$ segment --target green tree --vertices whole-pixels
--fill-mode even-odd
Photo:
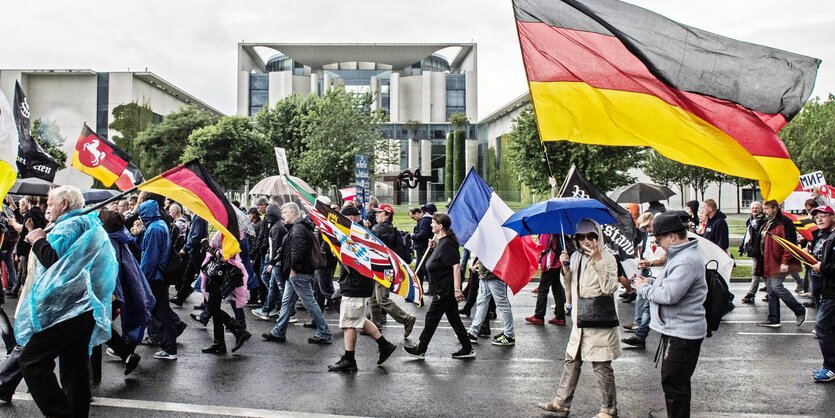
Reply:
[[[510,158],[509,153],[504,152],[498,162],[499,166],[496,175],[496,184],[494,188],[497,193],[505,200],[512,201],[521,201],[520,186],[514,167],[513,163]],[[508,149],[511,139],[510,135],[506,134],[501,136],[499,146],[503,149]]]
[[[221,117],[216,124],[207,126],[194,130],[188,138],[188,144],[183,153],[181,163],[196,158],[200,158],[201,162],[221,185],[227,188],[237,189],[244,185],[246,180],[255,181],[260,180],[265,175],[266,167],[273,159],[273,154],[264,150],[269,149],[269,145],[263,137],[252,128],[250,118],[243,116]]]
[[[449,116],[450,124],[455,128],[452,136],[453,142],[452,151],[453,155],[452,168],[452,178],[451,191],[454,192],[459,188],[465,177],[467,172],[466,161],[466,135],[464,130],[470,122],[466,114],[460,113],[454,113]]]
[[[280,147],[285,149],[290,173],[296,175],[303,155],[307,148],[304,142],[304,124],[307,116],[310,112],[317,97],[315,95],[303,97],[298,95],[292,95],[276,103],[273,107],[265,106],[254,116],[255,123],[254,128],[257,133],[263,136],[272,147]],[[277,165],[274,170],[267,171],[277,173]]]
[[[31,133],[32,137],[43,149],[47,153],[54,158],[58,165],[57,170],[65,169],[68,157],[62,148],[66,142],[65,138],[61,135],[60,130],[56,123],[51,120],[47,120],[35,119],[32,124]]]
[[[151,178],[179,164],[184,150],[188,144],[188,139],[192,132],[200,128],[217,123],[218,117],[214,114],[194,106],[185,106],[176,112],[169,114],[162,123],[152,125],[137,136],[135,143],[137,156],[140,163],[139,167],[145,178]]]
[[[343,87],[330,90],[321,98],[313,95],[306,97],[311,102],[307,113],[301,117],[301,132],[303,136],[303,144],[306,148],[298,163],[298,175],[310,183],[325,188],[342,187],[352,184],[354,176],[355,156],[359,154],[373,155],[376,148],[385,149],[391,146],[389,140],[381,137],[379,130],[379,118],[368,111],[368,103],[370,95],[357,96],[346,92]],[[375,161],[372,157],[369,169],[373,174]]]
[[[779,135],[785,143],[790,155],[802,174],[819,170],[823,171],[825,178],[832,182],[835,177],[835,167],[832,163],[835,159],[835,95],[830,94],[824,102],[817,98],[807,102],[799,114],[785,127],[781,130]]]
[[[550,164],[558,181],[568,170],[572,164],[591,182],[602,191],[610,190],[630,183],[635,180],[626,173],[629,168],[637,168],[643,157],[642,149],[635,147],[619,147],[587,145],[564,141],[549,141],[544,144]],[[528,106],[514,121],[508,145],[509,158],[521,184],[529,188],[533,195],[543,195],[550,190],[547,165],[533,110]]]
[[[454,192],[453,183],[454,172],[453,167],[454,153],[453,144],[454,146],[453,133],[451,132],[446,135],[444,170],[444,189],[446,198],[450,198]]]
[[[683,164],[665,157],[651,150],[646,153],[647,155],[641,166],[643,170],[654,182],[665,185],[674,185],[683,191],[688,185],[696,190],[696,197],[700,200],[704,200],[704,195],[707,188],[713,183],[721,183],[725,179],[730,177],[705,168]],[[682,205],[684,197],[681,193]]]
[[[113,135],[112,139],[114,143],[131,156],[134,164],[140,167],[139,153],[135,141],[141,132],[149,128],[153,123],[153,113],[147,105],[141,105],[134,102],[116,106],[112,112],[114,119],[108,128],[118,131],[121,135]]]

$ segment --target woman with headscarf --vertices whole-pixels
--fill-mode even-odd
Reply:
[[[232,301],[233,309],[240,309],[245,304],[249,294],[246,288],[248,273],[241,260],[240,254],[236,254],[233,258],[223,260],[221,234],[216,232],[206,247],[206,256],[202,265],[200,274],[204,296],[207,301],[207,309],[210,317],[213,321],[213,334],[214,340],[212,345],[202,350],[203,353],[222,354],[227,353],[224,335],[224,325],[235,335],[235,345],[230,352],[236,352],[252,335],[245,329],[226,312],[222,308],[223,297],[222,292],[223,282],[229,274],[218,276],[207,277],[206,272],[207,267],[215,260],[220,263],[225,263],[238,270],[242,277],[240,285],[236,286],[226,299]],[[226,272],[230,270],[220,270]],[[225,266],[219,268],[225,269]]]
[[[604,418],[617,416],[617,401],[615,381],[611,362],[619,357],[622,353],[617,325],[610,328],[582,328],[578,326],[579,311],[572,315],[573,327],[566,350],[564,368],[555,400],[537,405],[541,408],[562,417],[568,416],[570,407],[579,378],[583,361],[591,361],[603,399],[599,414],[595,417]],[[565,288],[571,290],[572,305],[579,306],[579,298],[592,298],[604,295],[612,295],[616,290],[619,283],[616,258],[604,249],[601,228],[594,220],[584,219],[577,224],[575,236],[578,251],[569,256],[567,252],[563,252],[561,258]]]

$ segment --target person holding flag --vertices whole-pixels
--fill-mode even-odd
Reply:
[[[815,320],[815,330],[823,359],[822,368],[814,371],[814,382],[828,382],[835,381],[835,212],[829,205],[822,205],[810,211],[819,229],[815,232],[815,236],[811,244],[812,254],[819,261],[811,266],[814,287],[813,292],[813,299],[817,307],[817,312]]]

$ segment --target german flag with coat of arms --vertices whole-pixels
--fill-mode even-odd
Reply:
[[[81,134],[77,142],[72,158],[72,166],[82,172],[102,182],[105,187],[110,187],[124,172],[130,161],[131,157],[112,142],[96,134],[84,123]]]

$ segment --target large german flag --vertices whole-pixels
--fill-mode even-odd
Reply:
[[[102,182],[104,186],[109,187],[118,179],[130,162],[131,157],[112,142],[96,134],[84,123],[81,134],[77,142],[72,158],[72,166],[82,172]]]
[[[195,159],[171,169],[137,186],[139,190],[155,193],[169,198],[179,203],[204,219],[218,230],[223,236],[222,250],[225,260],[240,252],[238,221],[235,210],[223,193],[221,188],[202,165]]]
[[[615,0],[514,0],[514,6],[520,44],[542,141],[564,140],[589,144],[627,146],[648,146],[673,160],[759,181],[765,198],[783,201],[796,186],[799,172],[776,133],[798,113],[812,92],[820,60],[727,38],[675,22],[642,8]]]

